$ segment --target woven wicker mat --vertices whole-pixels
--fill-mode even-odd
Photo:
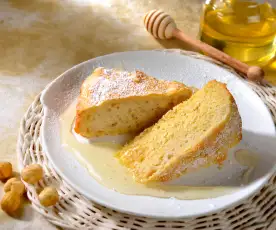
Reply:
[[[44,178],[35,187],[25,183],[28,197],[31,202],[34,209],[46,217],[53,224],[66,229],[115,229],[113,230],[128,229],[136,230],[145,229],[170,229],[185,228],[186,230],[197,229],[222,230],[246,229],[259,230],[268,229],[269,225],[276,219],[276,173],[260,191],[238,205],[232,207],[211,215],[202,216],[195,218],[167,220],[133,216],[134,215],[124,214],[96,204],[87,199],[76,191],[61,178],[54,169],[42,150],[40,139],[40,129],[43,117],[43,108],[40,101],[40,95],[38,95],[25,114],[21,122],[17,146],[19,165],[20,169],[29,164],[37,163],[43,166],[45,174]],[[256,92],[271,111],[275,123],[276,121],[276,88],[267,83],[257,84],[247,82],[250,87]],[[37,191],[41,188],[53,184],[58,185],[58,191],[60,196],[60,200],[58,204],[50,208],[45,208],[39,204]],[[221,66],[238,75],[238,77],[242,77],[232,69],[217,61],[197,53],[177,50],[170,50],[173,52],[178,52],[196,58],[203,59]]]

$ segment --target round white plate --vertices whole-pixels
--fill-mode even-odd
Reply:
[[[45,116],[42,124],[42,145],[44,150],[57,172],[74,188],[88,198],[98,203],[116,210],[137,215],[165,218],[172,218],[198,216],[217,211],[244,199],[258,190],[264,185],[274,170],[275,159],[275,155],[273,151],[275,148],[275,130],[273,121],[268,110],[259,97],[240,79],[226,70],[220,67],[203,60],[184,55],[179,52],[163,51],[136,51],[132,52],[117,53],[96,58],[77,65],[64,73],[49,85],[44,91],[42,95],[42,102],[44,109]],[[190,200],[176,200],[144,196],[137,196],[125,195],[108,189],[101,185],[91,177],[87,170],[79,163],[71,153],[66,151],[61,145],[60,138],[59,116],[78,95],[82,81],[93,71],[93,69],[100,66],[108,68],[118,68],[128,70],[126,71],[140,70],[154,77],[169,80],[176,80],[191,86],[202,87],[204,84],[213,79],[226,83],[228,88],[233,95],[237,103],[242,118],[243,126],[243,143],[260,153],[260,161],[253,177],[253,180],[249,185],[241,187],[237,192],[212,199]]]

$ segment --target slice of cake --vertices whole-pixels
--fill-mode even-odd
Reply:
[[[159,80],[149,76],[144,73],[139,71],[131,72],[126,72],[110,69],[98,68],[83,82],[78,100],[74,130],[76,133],[88,138],[109,135],[113,136],[122,134],[139,132],[153,124],[163,115],[174,106],[187,99],[191,96],[192,91],[182,83]]]
[[[122,164],[130,169],[133,173],[135,180],[141,183],[167,181],[180,176],[184,173],[213,164],[221,164],[226,158],[227,150],[240,142],[242,136],[241,127],[241,119],[234,99],[224,84],[215,81],[211,81],[199,90],[188,100],[176,106],[165,114],[157,123],[145,130],[128,144],[124,146],[117,156]]]

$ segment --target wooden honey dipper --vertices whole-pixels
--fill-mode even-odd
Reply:
[[[160,10],[152,10],[145,15],[144,20],[144,24],[148,32],[152,34],[155,38],[164,39],[169,39],[173,37],[183,41],[188,44],[196,50],[204,53],[211,57],[228,65],[240,72],[246,75],[248,79],[257,82],[261,82],[264,77],[264,71],[260,67],[256,66],[250,66],[236,59],[235,59],[219,50],[205,43],[195,39],[189,37],[177,28],[176,24],[170,15],[167,14]]]

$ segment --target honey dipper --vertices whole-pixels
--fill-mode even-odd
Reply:
[[[188,44],[193,48],[198,51],[200,51],[215,59],[228,65],[240,72],[246,75],[249,80],[257,82],[261,82],[264,77],[264,71],[260,67],[256,66],[250,66],[236,59],[235,59],[219,50],[199,40],[191,38],[178,29],[175,22],[171,16],[167,14],[160,10],[152,10],[147,13],[144,18],[144,24],[148,32],[152,34],[155,38],[164,39],[169,39],[174,37]]]

